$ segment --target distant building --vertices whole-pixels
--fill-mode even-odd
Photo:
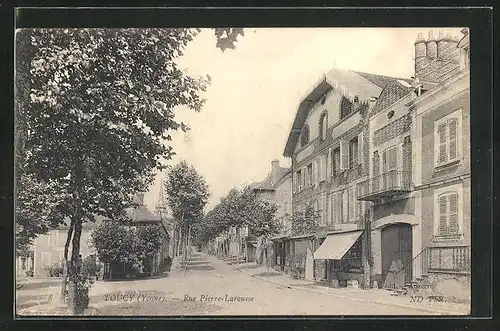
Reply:
[[[253,189],[257,197],[263,198],[276,204],[277,208],[276,217],[280,222],[282,227],[279,235],[273,238],[273,245],[272,249],[269,253],[269,263],[278,267],[278,269],[284,270],[287,245],[289,248],[289,240],[285,240],[291,229],[291,213],[292,197],[291,190],[292,186],[291,177],[291,169],[280,167],[278,159],[271,162],[271,171],[262,182],[258,183]],[[257,255],[263,260],[260,247],[257,247]]]
[[[57,265],[62,263],[64,256],[64,248],[69,227],[66,223],[60,226],[56,229],[50,230],[47,234],[38,236],[34,241],[30,248],[30,256],[26,257],[20,257],[17,259],[18,269],[18,276],[25,276],[27,270],[33,269],[33,277],[48,277],[48,267]],[[141,205],[136,208],[130,208],[127,211],[131,221],[125,225],[134,227],[152,224],[159,224],[162,231],[162,246],[158,248],[158,255],[150,264],[149,269],[145,271],[152,273],[158,273],[160,263],[166,259],[169,253],[169,237],[165,226],[159,217],[149,211],[143,204],[143,194],[138,194],[134,200]],[[80,253],[83,259],[92,255],[96,256],[96,253],[91,244],[90,240],[92,232],[101,222],[106,220],[101,217],[96,217],[96,223],[86,222],[83,224],[80,243]],[[71,247],[70,245],[68,256],[71,256]]]

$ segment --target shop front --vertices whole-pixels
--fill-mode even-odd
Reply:
[[[354,286],[358,286],[363,283],[364,272],[362,254],[362,235],[363,231],[352,231],[328,234],[314,254],[314,259],[316,263],[323,264],[322,273],[316,277],[322,282],[337,287],[341,287],[350,285]]]

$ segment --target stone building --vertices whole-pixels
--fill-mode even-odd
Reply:
[[[415,150],[414,179],[414,187],[416,199],[415,209],[417,217],[421,222],[421,253],[414,258],[413,269],[417,276],[424,275],[435,287],[436,291],[447,297],[453,297],[464,300],[470,300],[470,230],[471,222],[470,165],[470,89],[469,66],[469,38],[468,29],[463,29],[463,38],[459,40],[447,38],[448,52],[445,58],[454,65],[448,64],[451,73],[440,76],[434,76],[438,84],[407,103],[415,124],[414,132],[415,138],[413,144]]]
[[[291,211],[292,200],[291,193],[291,175],[290,168],[281,167],[278,160],[271,161],[271,170],[264,180],[256,185],[253,189],[257,197],[265,199],[276,204],[277,208],[276,217],[281,223],[281,231],[279,235],[272,239],[272,249],[268,252],[269,264],[276,267],[279,270],[284,270],[286,255],[286,248],[289,244],[287,238],[288,233],[291,227],[291,221],[289,215]],[[264,261],[260,242],[258,240],[257,251],[257,256],[260,262]]]
[[[369,237],[365,229],[367,202],[358,200],[358,184],[366,180],[369,174],[369,156],[366,123],[378,99],[388,86],[409,84],[404,80],[391,77],[347,70],[333,69],[320,79],[300,103],[293,122],[284,151],[284,156],[292,158],[293,186],[293,208],[295,212],[303,212],[306,207],[312,207],[318,215],[320,230],[313,234],[305,234],[292,237],[291,254],[305,254],[305,279],[323,280],[328,283],[355,283],[364,285],[369,271],[369,259],[367,245]]]
[[[462,273],[470,260],[468,251],[470,243],[470,211],[469,114],[468,45],[466,35],[458,48],[459,39],[441,34],[436,41],[431,31],[426,41],[420,33],[415,43],[415,75],[411,82],[399,81],[387,85],[372,109],[366,127],[369,152],[369,178],[358,184],[358,200],[371,202],[370,214],[370,254],[371,280],[376,282],[382,287],[400,289],[412,282],[424,281],[432,271],[432,277],[447,270]]]

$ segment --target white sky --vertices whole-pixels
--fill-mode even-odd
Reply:
[[[215,47],[216,41],[213,29],[204,29],[188,46],[183,57],[177,61],[189,74],[198,76],[211,75],[212,81],[205,94],[206,104],[200,113],[180,109],[176,116],[192,128],[188,133],[174,132],[172,144],[177,154],[169,163],[173,165],[183,159],[195,166],[209,183],[212,194],[207,209],[213,207],[231,188],[262,180],[270,170],[272,159],[279,158],[281,166],[290,166],[289,160],[282,156],[286,140],[300,100],[313,86],[323,74],[334,67],[404,78],[413,76],[414,42],[421,31],[425,38],[431,29],[437,39],[439,28],[351,28],[347,29],[331,28],[286,28],[266,29],[245,28],[245,37],[239,36],[236,49],[223,52]],[[146,204],[152,211],[159,200],[159,176],[145,197]],[[460,36],[460,28],[444,29],[446,33]]]

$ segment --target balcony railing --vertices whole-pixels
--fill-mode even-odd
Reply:
[[[470,246],[448,246],[444,247],[426,247],[408,263],[403,265],[401,269],[390,271],[394,276],[386,278],[385,288],[400,288],[408,284],[413,281],[417,281],[427,276],[431,273],[448,273],[469,275],[471,271],[471,260],[470,255],[471,251]]]
[[[404,171],[392,170],[377,176],[370,178],[358,184],[357,191],[358,200],[374,201],[380,199],[411,191],[411,171]]]

